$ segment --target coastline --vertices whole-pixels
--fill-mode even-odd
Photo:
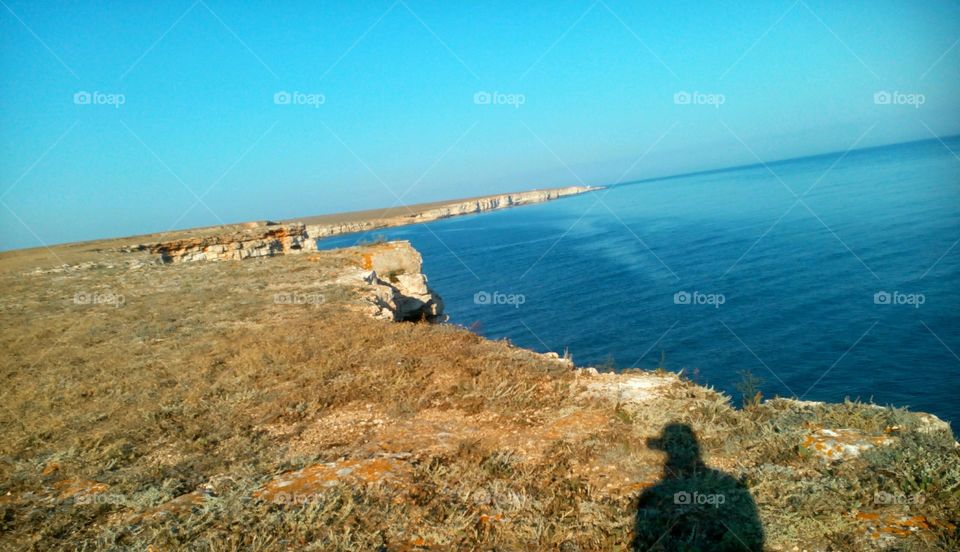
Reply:
[[[341,226],[359,228],[352,231],[360,231],[428,222],[442,218],[488,211],[543,202],[605,189],[603,186],[568,186],[456,199],[402,206],[295,218],[284,220],[283,224],[300,224],[333,228]]]
[[[710,492],[741,505],[755,502],[756,516],[710,504],[696,511],[706,521],[717,515],[748,543],[759,519],[768,550],[821,549],[840,542],[850,549],[889,549],[935,541],[947,550],[955,543],[960,477],[955,438],[948,424],[928,414],[859,403],[830,404],[773,398],[735,409],[730,397],[666,371],[599,372],[552,353],[536,353],[447,324],[408,323],[442,316],[443,302],[429,287],[419,253],[407,242],[389,242],[293,255],[258,253],[264,240],[230,242],[243,232],[192,239],[231,251],[250,251],[245,260],[173,264],[151,249],[78,249],[82,264],[29,271],[0,270],[4,308],[4,402],[20,422],[7,425],[4,513],[16,529],[2,540],[23,545],[44,524],[75,526],[71,533],[45,533],[41,542],[48,547],[82,547],[113,531],[127,545],[181,547],[195,541],[215,542],[223,530],[203,512],[226,512],[229,519],[250,519],[248,534],[286,546],[289,527],[311,522],[313,540],[333,547],[402,549],[413,540],[439,548],[516,548],[527,542],[551,550],[571,541],[583,549],[625,548],[645,535],[660,536],[662,516],[644,517],[643,500],[660,500],[669,509],[676,492]],[[670,480],[659,439],[677,432],[702,453],[702,461],[726,486],[705,491],[699,480]],[[921,461],[932,475],[920,490],[902,491]],[[344,500],[357,505],[348,540],[340,541]],[[293,245],[296,237],[277,225],[273,243]],[[561,512],[591,512],[589,530]]]
[[[479,213],[544,202],[601,190],[604,187],[578,186],[493,195],[449,202],[438,205],[428,204],[419,208],[415,206],[411,207],[392,208],[381,211],[379,216],[371,218],[363,218],[369,211],[358,213],[352,216],[348,213],[331,217],[313,217],[297,221],[306,225],[308,235],[312,238],[320,239],[340,235],[429,222],[452,217]],[[404,214],[392,214],[399,209],[407,212]],[[352,220],[334,221],[345,217]]]
[[[216,228],[214,232],[204,232],[164,241],[138,243],[121,247],[122,251],[149,251],[160,255],[163,262],[182,262],[216,260],[238,260],[317,251],[317,241],[334,236],[423,223],[452,217],[479,213],[544,202],[595,191],[602,188],[574,186],[505,194],[426,205],[420,208],[406,207],[385,209],[378,212],[367,211],[301,219],[279,223],[264,221]],[[399,208],[405,214],[394,214]]]
[[[321,239],[338,235],[429,222],[440,219],[544,202],[605,189],[603,186],[568,186],[430,202],[411,205],[292,218],[277,222],[266,220],[251,221],[143,234],[78,241],[50,245],[0,251],[0,263],[29,265],[37,254],[44,256],[50,255],[63,264],[72,264],[78,251],[115,248],[126,249],[169,247],[176,243],[213,239],[214,244],[217,236],[232,235],[231,241],[236,241],[236,236],[244,235],[251,239],[266,237],[282,228],[282,234],[301,233],[303,240]]]

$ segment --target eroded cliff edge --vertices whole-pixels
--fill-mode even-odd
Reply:
[[[571,186],[567,187],[493,195],[425,208],[409,207],[402,207],[385,210],[384,213],[400,211],[400,215],[363,216],[361,220],[349,220],[338,223],[322,224],[308,224],[308,232],[312,237],[322,238],[340,234],[366,231],[389,227],[428,222],[445,218],[544,202],[603,189],[595,186]]]
[[[960,466],[951,427],[931,415],[855,402],[828,404],[775,399],[737,410],[728,397],[671,372],[602,373],[553,354],[535,353],[446,324],[396,323],[400,277],[427,285],[418,254],[406,243],[386,243],[293,255],[254,256],[227,262],[163,263],[158,251],[78,248],[67,268],[39,255],[30,270],[0,268],[2,321],[3,429],[0,500],[5,531],[0,537],[10,548],[204,548],[232,541],[237,547],[417,550],[470,549],[628,549],[662,528],[657,546],[669,548],[689,536],[671,528],[712,522],[732,550],[760,544],[766,550],[956,550]],[[676,477],[685,462],[717,477]]]
[[[494,195],[424,208],[409,207],[386,209],[383,213],[400,210],[406,212],[397,216],[371,216],[369,211],[362,219],[320,224],[305,224],[300,222],[274,223],[266,221],[209,229],[205,232],[177,232],[188,235],[171,239],[124,246],[125,251],[144,250],[159,254],[164,262],[182,262],[204,260],[235,260],[316,251],[316,240],[338,235],[427,222],[445,218],[543,202],[594,191],[602,188],[585,186],[567,187]]]

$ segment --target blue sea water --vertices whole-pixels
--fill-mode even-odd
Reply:
[[[451,322],[539,351],[569,351],[579,366],[615,363],[618,368],[659,366],[680,370],[737,398],[743,370],[760,377],[762,394],[828,401],[858,398],[932,413],[955,422],[960,416],[960,137],[943,141],[929,141],[632,183],[552,202],[373,232],[391,239],[409,239],[422,254],[431,286],[443,296]],[[321,241],[320,248],[345,247],[372,236],[356,234]]]

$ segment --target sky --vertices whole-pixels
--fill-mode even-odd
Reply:
[[[605,184],[960,134],[960,2],[891,1],[616,2],[612,0],[505,2],[233,2],[218,0],[98,2],[1,1],[0,33],[0,250],[252,220],[273,220],[555,186]]]

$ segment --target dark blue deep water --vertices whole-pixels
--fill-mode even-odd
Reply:
[[[392,239],[409,239],[423,255],[431,286],[444,297],[451,322],[536,350],[569,351],[578,365],[615,364],[620,368],[666,365],[735,396],[744,369],[761,378],[764,396],[794,396],[810,400],[841,401],[847,396],[934,413],[950,421],[960,420],[960,178],[960,137],[866,150],[634,183],[548,203],[374,232]],[[357,234],[322,241],[321,248],[348,246],[371,237]]]

